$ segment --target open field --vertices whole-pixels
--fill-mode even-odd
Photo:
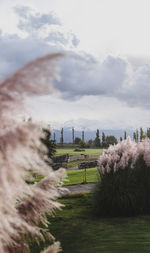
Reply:
[[[67,173],[68,178],[67,176],[68,181],[64,183],[66,184],[63,185],[68,185],[79,184],[83,183],[83,179],[85,174],[85,170],[83,169],[79,170],[75,170],[69,171]],[[87,183],[90,183],[97,182],[99,178],[99,174],[97,170],[97,168],[90,168],[86,170],[86,173]]]
[[[60,200],[61,203],[65,204],[65,208],[61,211],[57,211],[55,218],[48,217],[51,223],[48,228],[51,232],[61,244],[64,253],[92,253],[90,252],[99,253],[150,253],[150,216],[145,216],[122,218],[97,218],[92,215],[91,198],[91,194],[86,194],[82,195],[67,196]],[[31,253],[37,253],[41,251],[38,245],[32,245],[31,249]],[[41,244],[40,248],[42,248],[50,243],[46,242],[45,245]]]
[[[89,161],[95,161],[96,159],[84,159],[84,160],[75,160],[67,163],[67,168],[74,168],[74,167],[77,167],[79,163],[81,163],[81,162],[89,162]],[[98,158],[97,158],[98,159]]]
[[[104,149],[95,149],[97,148],[93,149],[83,149],[86,151],[76,152],[75,153],[74,149],[58,148],[57,147],[56,154],[57,155],[62,155],[66,154],[73,155],[78,155],[82,154],[89,155],[97,155],[97,156],[101,154],[102,154],[103,150]]]

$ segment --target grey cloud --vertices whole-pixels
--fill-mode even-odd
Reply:
[[[150,65],[146,64],[136,67],[123,59],[115,57],[109,56],[103,61],[97,61],[92,55],[84,53],[78,53],[74,51],[66,51],[67,56],[60,62],[61,70],[61,82],[55,81],[54,84],[57,89],[60,90],[63,98],[71,101],[79,98],[83,96],[88,96],[92,95],[104,97],[112,97],[116,98],[132,107],[141,107],[149,109],[150,105],[149,95],[150,93]],[[1,79],[11,74],[28,62],[40,56],[53,52],[61,52],[63,48],[55,42],[53,46],[48,44],[46,40],[41,39],[35,36],[29,36],[26,38],[21,38],[16,35],[11,35],[3,36],[1,33],[0,38],[0,77]]]
[[[41,37],[40,32],[42,31],[44,36],[43,39],[46,43],[47,42],[51,44],[55,44],[64,47],[69,47],[73,48],[78,46],[79,42],[78,38],[73,33],[69,32],[64,32],[60,20],[55,16],[53,12],[49,12],[48,14],[42,13],[37,12],[31,8],[27,6],[18,6],[14,8],[16,14],[19,16],[19,20],[18,27],[21,31],[26,32],[27,36],[31,37],[32,36],[36,37],[34,36]]]
[[[60,25],[61,23],[59,19],[55,16],[53,12],[50,12],[46,14],[42,14],[38,12],[36,12],[29,7],[27,6],[16,6],[14,9],[16,13],[19,17],[20,19],[18,24],[18,28],[24,31],[29,32],[36,30],[37,30],[43,27],[43,25],[47,25],[45,24],[52,25]]]
[[[17,36],[1,36],[0,39],[0,53],[1,51],[0,58],[0,78],[2,79],[12,74],[21,67],[28,62],[32,60],[37,59],[36,58],[49,53],[55,52],[60,50],[60,48],[52,47],[51,45],[51,47],[42,40],[38,38],[29,37],[24,39],[21,38],[16,35]]]
[[[143,107],[149,109],[150,109],[150,101],[149,97],[150,91],[150,64],[145,64],[145,65],[137,67],[128,77],[125,83],[124,88],[120,93],[120,99],[122,99],[125,101],[127,101],[128,105],[132,107],[136,106]]]
[[[68,100],[74,100],[84,96],[90,96],[113,97],[128,104],[131,107],[137,107],[150,108],[150,102],[149,98],[150,90],[150,64],[146,64],[146,61],[140,63],[139,59],[137,65],[134,61],[126,60],[119,57],[108,56],[105,60],[101,61],[96,60],[95,57],[84,52],[80,53],[74,50],[70,51],[66,51],[67,57],[60,61],[61,71],[61,82],[55,81],[54,84],[57,89],[61,91],[62,98]],[[51,52],[61,52],[70,45],[70,49],[78,44],[78,39],[72,34],[63,34],[62,32],[55,30],[57,31],[50,31],[47,37],[41,38],[35,34],[29,32],[27,38],[21,38],[16,35],[4,35],[0,32],[0,78],[4,78],[17,70],[29,61]],[[48,14],[33,14],[29,7],[18,8],[17,10],[20,16],[28,23],[29,27],[34,29],[36,25],[40,28],[42,23],[47,22],[52,23],[57,22],[57,20],[51,21],[43,16]],[[36,24],[36,20],[40,22]],[[47,20],[42,22],[41,20]]]
[[[79,43],[79,41],[75,35],[71,33],[63,33],[62,31],[58,31],[57,30],[53,31],[50,31],[47,37],[45,37],[45,41],[50,42],[48,43],[62,44],[64,46],[69,46],[73,48],[73,47],[77,47]]]
[[[56,87],[61,90],[64,98],[70,99],[75,98],[86,95],[100,95],[113,96],[116,92],[116,90],[120,90],[122,86],[123,82],[126,77],[126,73],[127,65],[125,61],[119,58],[107,57],[105,61],[101,63],[97,61],[94,57],[85,53],[81,55],[76,53],[71,52],[68,58],[63,60],[61,63],[61,77],[62,75],[61,83],[56,82]]]
[[[0,58],[0,80],[15,72],[19,68],[28,62],[36,58],[46,54],[56,52],[60,52],[64,51],[65,47],[69,47],[69,46],[73,47],[77,42],[76,36],[71,33],[66,34],[57,30],[58,26],[55,30],[48,31],[48,35],[44,38],[40,38],[39,34],[33,33],[29,31],[26,37],[22,38],[15,34],[3,34],[0,30],[0,53],[1,51]],[[24,6],[22,7],[16,7],[15,10],[19,15],[21,19],[25,21],[25,25],[29,26],[29,30],[32,30],[37,24],[40,29],[40,23],[41,25],[47,22],[50,24],[59,23],[59,19],[50,17],[54,17],[50,14],[39,14],[32,12],[31,8]],[[42,24],[41,20],[44,22]]]
[[[96,95],[106,97],[113,97],[125,103],[131,107],[139,107],[149,109],[150,107],[150,101],[149,97],[150,91],[150,64],[141,63],[135,66],[132,62],[132,64],[125,60],[117,57],[108,56],[103,62],[99,62],[94,59],[94,57],[84,54],[80,55],[75,53],[70,53],[69,57],[63,60],[61,64],[62,71],[62,78],[60,83],[57,81],[55,85],[62,93],[62,98],[70,100],[77,99],[83,96],[90,95]]]

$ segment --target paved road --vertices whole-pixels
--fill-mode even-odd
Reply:
[[[70,193],[73,194],[84,193],[88,193],[92,191],[92,190],[95,185],[95,183],[90,183],[86,184],[81,184],[75,185],[65,186],[65,187],[68,191],[63,194],[66,194]]]

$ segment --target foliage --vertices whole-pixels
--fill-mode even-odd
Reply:
[[[127,138],[127,134],[125,130],[124,132],[124,140],[128,139]]]
[[[49,212],[51,215],[56,208],[60,208],[60,204],[55,201],[55,200],[58,195],[58,191],[57,187],[60,187],[65,172],[62,169],[56,172],[49,168],[40,155],[39,150],[45,150],[40,140],[41,131],[38,125],[31,122],[23,122],[18,115],[21,115],[25,108],[23,101],[27,96],[30,97],[52,93],[53,89],[45,81],[53,77],[55,73],[53,63],[60,55],[58,53],[53,55],[48,55],[31,62],[0,84],[0,119],[1,123],[0,134],[0,234],[0,252],[5,253],[16,252],[14,253],[29,252],[28,244],[26,240],[32,238],[38,240],[40,237],[43,241],[45,237],[48,237],[54,242],[53,236],[47,230],[39,228],[38,223],[47,224],[45,213]],[[29,173],[29,170],[37,171],[45,177],[38,183],[31,185],[27,184],[25,179]],[[53,246],[48,248],[45,252],[50,253],[58,252],[59,243],[55,243]]]
[[[86,146],[86,144],[82,139],[80,143],[80,148],[85,148]]]
[[[137,128],[136,130],[136,139],[137,143],[139,140],[139,132]]]
[[[75,139],[74,143],[76,144],[80,144],[81,142],[81,138],[77,137],[75,137]]]
[[[82,141],[84,144],[84,131],[82,131]]]
[[[95,209],[98,215],[122,216],[131,215],[135,215],[150,212],[150,151],[150,140],[146,139],[141,142],[136,143],[131,141],[128,136],[128,139],[123,141],[116,145],[111,147],[100,156],[99,161],[99,172],[101,176],[101,181],[97,185],[94,196],[95,200]]]
[[[88,139],[87,146],[88,147],[90,147],[88,148],[94,147],[94,142],[91,138],[89,141]]]
[[[150,128],[147,128],[146,136],[149,138],[150,138]]]
[[[100,139],[99,129],[97,129],[96,133],[96,137],[94,141],[95,145],[95,147],[100,147],[101,146]]]
[[[102,147],[105,148],[106,148],[106,137],[104,132],[102,132]]]
[[[41,138],[42,143],[46,146],[47,150],[46,149],[46,154],[48,158],[51,158],[55,155],[56,151],[56,144],[54,140],[51,140],[51,133],[49,129],[44,128],[44,130],[43,128],[44,138]]]
[[[62,144],[63,146],[64,140],[63,133],[64,133],[63,129],[62,127],[61,131],[60,144]]]
[[[144,137],[144,132],[142,128],[140,128],[140,140],[141,142]]]
[[[117,144],[117,139],[113,136],[106,136],[105,141],[105,147],[109,147],[109,145],[112,145]]]
[[[73,145],[75,141],[74,128],[72,128],[72,129],[72,141]]]

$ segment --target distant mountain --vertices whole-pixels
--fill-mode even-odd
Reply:
[[[123,139],[124,135],[124,131],[128,132],[127,133],[127,136],[130,136],[132,139],[133,134],[133,130],[126,129],[124,130],[121,129],[117,130],[107,130],[104,129],[100,130],[100,138],[102,138],[102,132],[104,132],[106,136],[108,136],[112,135],[116,137],[118,141],[119,140],[121,136]],[[72,129],[70,128],[63,128],[64,130],[64,143],[72,143]],[[85,130],[84,133],[85,141],[89,141],[87,140],[92,139],[94,140],[96,136],[96,129],[95,131],[89,130]],[[52,129],[52,140],[53,138],[53,134],[55,131],[56,137],[56,142],[58,143],[60,142],[61,130],[54,129],[53,131]],[[82,137],[82,131],[76,131],[75,129],[75,137]]]

